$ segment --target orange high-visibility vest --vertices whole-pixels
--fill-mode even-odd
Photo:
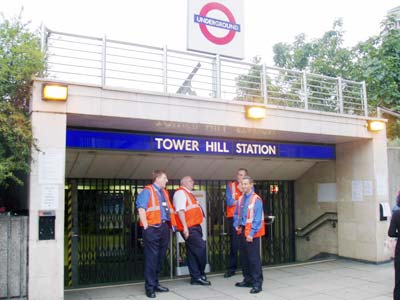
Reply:
[[[252,224],[254,219],[254,208],[256,201],[262,201],[260,197],[255,193],[253,191],[253,193],[249,202],[248,208],[247,211],[247,216],[246,220],[245,231],[244,233],[246,237],[249,235],[252,228]],[[265,231],[264,214],[262,210],[262,221],[260,229],[254,234],[253,238],[255,238],[260,237],[265,235]],[[239,205],[238,210],[238,218],[240,221],[240,215],[241,211],[240,207],[242,202],[244,198],[244,194],[239,198],[238,205]]]
[[[181,187],[177,189],[177,191],[181,190],[185,193],[186,197],[186,203],[185,218],[188,229],[189,228],[194,226],[199,225],[203,222],[203,212],[197,200],[194,196],[194,195],[184,188],[182,187]],[[176,216],[177,230],[179,231],[183,231],[183,225],[180,220],[178,213],[179,212],[176,212]]]
[[[157,225],[161,223],[161,214],[160,201],[158,197],[157,193],[153,185],[149,185],[145,186],[145,190],[149,190],[150,194],[150,197],[148,205],[146,212],[146,217],[148,225]],[[167,203],[170,211],[170,225],[172,226],[176,226],[175,211],[170,201],[168,192],[164,189],[162,189],[163,196]],[[140,222],[140,226],[143,226],[142,222]]]
[[[234,200],[234,201],[233,205],[229,206],[227,204],[226,211],[226,217],[229,218],[233,217],[236,208],[237,202],[240,197],[242,194],[242,193],[239,189],[239,183],[236,181],[232,181],[229,183],[229,187],[231,191],[232,197]]]

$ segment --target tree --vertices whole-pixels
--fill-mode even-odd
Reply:
[[[22,181],[18,178],[17,174],[29,172],[29,163],[30,153],[33,138],[29,119],[26,114],[8,102],[2,101],[0,104],[0,185],[6,186],[11,180],[18,184],[22,184]]]
[[[308,42],[306,40],[306,35],[303,33],[296,36],[295,40],[292,44],[282,43],[275,44],[273,47],[274,57],[274,62],[276,66],[284,68],[310,72],[324,75],[332,77],[338,77],[349,78],[353,69],[352,58],[352,51],[343,47],[343,37],[344,33],[342,21],[339,19],[334,21],[332,29],[324,33],[322,37]]]
[[[365,80],[368,87],[368,98],[371,105],[381,105],[396,111],[400,113],[400,29],[396,28],[396,21],[393,17],[389,16],[382,23],[382,30],[378,36],[371,37],[366,41],[358,44],[354,49],[355,57],[357,61],[352,76],[358,80]]]
[[[280,67],[299,70],[335,77],[340,77],[356,81],[365,81],[367,86],[368,103],[369,107],[383,106],[396,111],[400,113],[400,29],[396,28],[396,21],[394,17],[389,16],[382,23],[382,29],[379,35],[371,37],[367,40],[351,48],[343,48],[343,24],[339,19],[334,22],[332,30],[325,32],[322,37],[308,42],[304,33],[298,35],[292,44],[280,43],[273,46],[275,64]],[[400,137],[400,122],[389,118],[388,133],[388,138]]]
[[[388,16],[381,24],[381,31],[379,35],[370,38],[354,47],[354,58],[358,63],[354,65],[353,76],[356,80],[365,81],[367,85],[367,90],[369,105],[374,107],[381,106],[400,112],[400,29],[396,28],[396,19],[392,16]],[[393,117],[384,115],[389,121],[387,125],[387,135],[389,139],[400,138],[400,124],[399,120]]]
[[[22,11],[19,16],[9,20],[5,19],[1,14],[0,27],[0,96],[2,101],[10,102],[21,109],[27,110],[29,103],[31,83],[33,76],[42,74],[45,69],[45,58],[40,49],[40,39],[38,33],[31,33],[28,28],[29,23],[22,22]]]
[[[45,57],[40,48],[40,39],[37,33],[33,33],[29,31],[27,23],[22,23],[21,13],[18,17],[8,20],[1,14],[0,27],[0,186],[5,187],[11,183],[15,183],[22,184],[22,181],[18,178],[18,174],[29,173],[30,153],[33,142],[32,132],[28,114],[28,110],[32,77],[36,75],[41,75],[45,69]]]
[[[261,91],[262,91],[262,76],[261,74],[262,66],[260,63],[262,58],[255,56],[252,60],[252,64],[247,73],[248,74],[242,74],[235,78],[236,84],[236,88],[237,100],[243,100],[253,102],[263,102]]]

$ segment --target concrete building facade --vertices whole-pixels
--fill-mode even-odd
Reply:
[[[217,88],[212,96],[175,94],[167,88],[157,91],[147,91],[147,85],[143,89],[111,84],[106,82],[92,83],[77,79],[51,76],[43,79],[36,78],[32,92],[31,115],[34,136],[38,147],[34,152],[29,187],[29,299],[51,300],[64,298],[65,279],[70,269],[65,269],[65,258],[69,249],[66,245],[69,241],[65,216],[70,216],[66,204],[68,190],[65,183],[66,178],[107,178],[148,179],[153,169],[165,169],[171,179],[177,179],[189,174],[194,178],[206,180],[233,179],[236,168],[247,167],[255,180],[283,180],[292,181],[294,185],[294,227],[299,235],[306,226],[326,213],[336,213],[336,219],[319,225],[304,237],[296,237],[292,231],[296,260],[306,260],[321,253],[328,253],[350,258],[377,263],[389,260],[389,255],[383,250],[389,221],[381,219],[381,203],[388,203],[388,170],[385,128],[376,132],[368,130],[368,123],[374,119],[366,114],[346,113],[345,103],[338,104],[336,111],[320,111],[312,108],[311,88],[305,91],[309,93],[309,98],[298,98],[305,106],[280,105],[271,101],[263,101],[273,98],[272,90],[261,84],[258,93],[247,97],[226,99],[223,89]],[[278,157],[271,155],[233,155],[229,152],[216,154],[196,153],[113,150],[107,146],[113,140],[103,140],[103,147],[92,147],[89,140],[86,147],[69,147],[69,129],[103,132],[202,138],[210,138],[227,141],[255,141],[280,145],[319,147],[333,147],[335,154],[333,158],[297,156]],[[68,97],[66,101],[54,101],[42,100],[43,85],[53,83],[68,86]],[[248,106],[258,106],[266,109],[265,118],[256,120],[245,117]],[[39,239],[42,228],[38,222],[50,222],[54,221],[54,237],[43,240]],[[167,73],[161,76],[164,81],[169,78]],[[212,87],[222,81],[209,82]],[[364,98],[360,97],[360,106],[365,104]],[[190,89],[196,89],[192,81]],[[108,66],[103,64],[102,71]]]

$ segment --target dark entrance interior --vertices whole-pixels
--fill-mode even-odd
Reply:
[[[141,236],[141,231],[138,224],[138,216],[135,209],[135,199],[145,185],[149,184],[151,180],[113,179],[68,179],[66,183],[65,250],[65,287],[74,287],[98,284],[143,280],[143,250]],[[255,190],[263,198],[265,215],[272,215],[276,217],[273,225],[267,227],[267,233],[262,242],[262,260],[264,265],[269,265],[293,262],[295,258],[294,213],[294,202],[293,181],[266,181],[257,180],[255,184]],[[229,249],[229,240],[225,218],[225,191],[228,180],[197,180],[195,190],[206,190],[208,219],[208,255],[211,272],[223,272],[226,268]],[[172,235],[171,246],[168,251],[163,276],[168,277],[174,276],[176,258],[175,235]],[[167,188],[171,193],[179,186],[179,180],[169,180]]]

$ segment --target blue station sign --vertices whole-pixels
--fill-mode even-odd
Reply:
[[[202,137],[191,137],[168,135],[146,134],[118,132],[99,131],[76,129],[69,128],[67,131],[67,140],[66,144],[67,148],[129,151],[146,152],[173,153],[184,153],[210,155],[222,155],[245,156],[268,157],[314,159],[335,159],[335,145],[329,145],[302,144],[292,143],[281,143],[273,142],[210,138]]]

